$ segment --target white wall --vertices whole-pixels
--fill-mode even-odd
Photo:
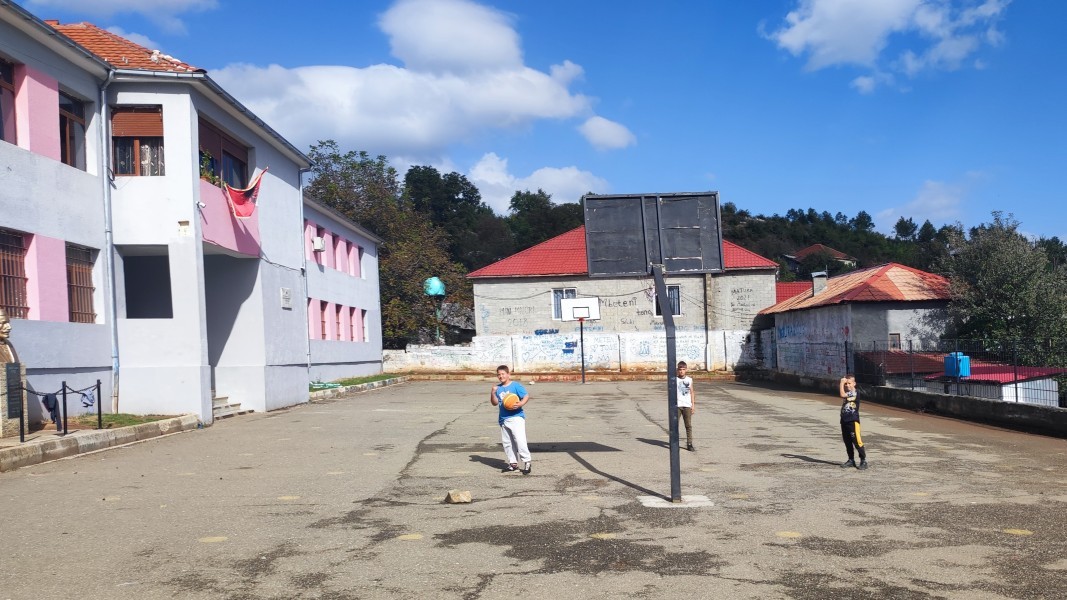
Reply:
[[[850,305],[845,304],[775,314],[775,339],[778,370],[787,373],[817,377],[832,378],[843,376],[846,371],[845,341],[851,342],[851,322]]]

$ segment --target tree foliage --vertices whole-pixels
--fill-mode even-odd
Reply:
[[[1051,243],[1031,242],[1018,231],[1019,222],[1010,214],[1006,217],[1000,212],[992,212],[993,221],[970,229],[968,236],[964,236],[961,227],[949,233],[950,252],[939,262],[940,269],[950,280],[953,299],[950,309],[960,337],[990,340],[1021,339],[1031,344],[1034,340],[1067,337],[1067,278],[1062,268],[1052,266],[1046,249]]]
[[[553,204],[551,195],[539,188],[537,192],[523,191],[515,193],[510,202],[510,210],[507,221],[518,247],[525,249],[580,226],[585,222],[581,205],[576,203]]]

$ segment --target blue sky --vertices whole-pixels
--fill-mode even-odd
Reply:
[[[1062,209],[1067,139],[1067,39],[1059,32],[1067,17],[1067,3],[1026,0],[790,0],[679,2],[612,0],[373,0],[293,3],[274,0],[25,0],[21,3],[41,18],[92,22],[209,71],[211,76],[300,148],[331,137],[345,148],[386,155],[402,174],[413,163],[463,173],[480,188],[484,200],[502,214],[515,190],[544,188],[558,202],[577,201],[584,192],[632,193],[718,190],[722,199],[757,214],[783,214],[792,207],[853,215],[865,209],[884,233],[901,217],[972,226],[989,220],[993,210],[1015,213],[1027,235],[1067,238],[1067,217]]]

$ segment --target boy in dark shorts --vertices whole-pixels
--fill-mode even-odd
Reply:
[[[846,449],[848,460],[841,465],[842,468],[855,467],[861,470],[867,469],[866,454],[862,438],[859,411],[859,402],[857,394],[855,377],[851,374],[842,377],[839,383],[839,393],[843,401],[840,413],[840,420],[842,436]],[[857,451],[860,459],[859,466],[855,462],[855,455]]]

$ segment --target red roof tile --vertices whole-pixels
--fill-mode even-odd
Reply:
[[[468,278],[556,276],[579,276],[588,274],[585,229],[584,225],[482,268],[468,274]],[[777,263],[749,251],[724,239],[723,244],[724,264],[727,270],[760,269],[777,268]]]
[[[813,245],[797,251],[792,255],[797,261],[801,261],[809,255],[817,253],[824,253],[836,259],[843,260],[854,260],[853,258],[839,251],[822,244],[813,244]]]
[[[851,272],[828,279],[826,288],[817,295],[799,294],[765,309],[759,314],[768,314],[854,302],[950,300],[948,279],[937,275],[895,263],[888,264]]]
[[[810,292],[812,288],[811,282],[798,281],[796,282],[776,282],[776,303],[793,297],[803,292]]]
[[[56,21],[46,21],[51,27],[118,69],[124,69],[192,73],[205,71],[163,53],[156,50],[150,50],[129,40],[89,23],[60,24]]]
[[[958,378],[962,382],[976,382],[1002,384],[1007,384],[1047,378],[1066,373],[1067,369],[1050,367],[1038,367],[1020,366],[1016,367],[1008,364],[988,363],[979,363],[971,362],[970,376]],[[924,378],[928,381],[935,381],[940,379],[955,381],[955,378],[945,377],[943,372],[938,375],[931,375]]]

